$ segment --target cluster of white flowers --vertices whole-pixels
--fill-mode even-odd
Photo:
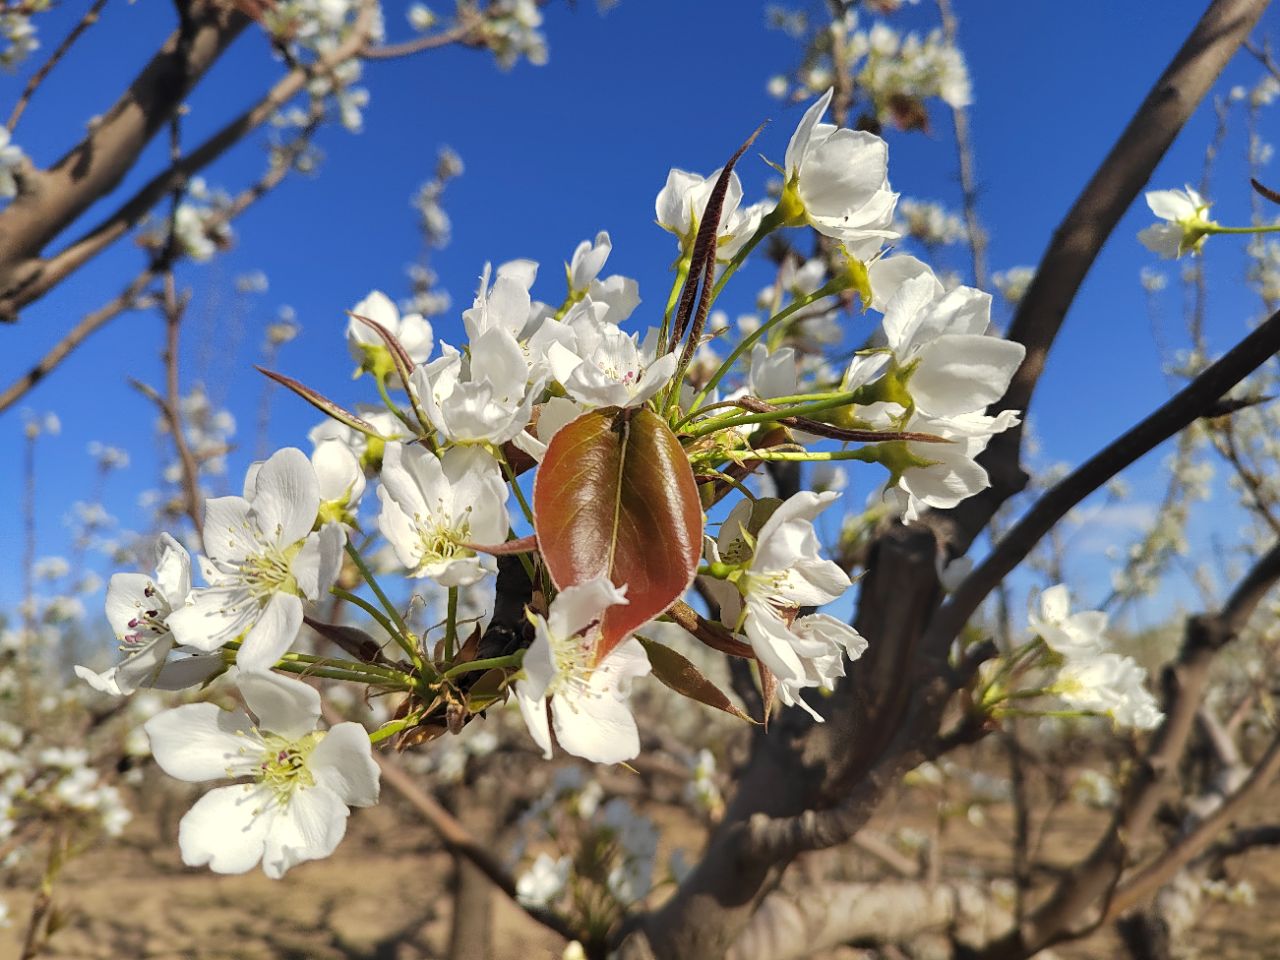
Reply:
[[[842,59],[857,85],[873,106],[875,114],[882,122],[891,121],[906,128],[925,126],[922,102],[934,96],[955,109],[972,104],[972,84],[962,51],[950,42],[938,28],[923,36],[914,32],[903,33],[880,19],[863,28],[856,11],[848,10],[815,35],[802,67],[792,79],[773,77],[767,87],[773,96],[803,101],[833,84],[830,50],[836,45],[842,50]],[[773,23],[793,36],[803,35],[807,27],[806,21],[778,16]]]
[[[1163,716],[1145,685],[1146,672],[1133,658],[1110,651],[1106,640],[1107,616],[1100,611],[1084,611],[1071,614],[1069,592],[1065,585],[1055,585],[1041,593],[1038,612],[1029,614],[1030,627],[1057,658],[1057,675],[1047,688],[1073,710],[1110,717],[1116,726],[1150,730],[1158,725]]]
[[[447,245],[451,235],[452,225],[448,215],[440,204],[440,199],[448,182],[463,173],[464,166],[460,156],[452,148],[442,147],[439,152],[433,177],[422,185],[413,198],[412,205],[419,215],[421,228],[428,245],[439,247]]]
[[[962,242],[968,237],[968,231],[962,218],[938,203],[907,198],[901,198],[898,203],[897,209],[898,219],[894,226],[895,230],[928,246],[940,246]]]
[[[17,5],[15,9],[0,10],[0,67],[12,71],[40,46],[35,25],[33,24],[31,14],[48,6],[48,0],[37,0],[33,3]]]
[[[548,47],[545,35],[541,30],[543,16],[536,0],[492,0],[485,13],[482,36],[485,43],[493,53],[501,69],[510,69],[522,58],[537,67],[548,63]]]
[[[268,6],[262,22],[281,42],[288,44],[296,51],[305,51],[317,58],[329,55],[340,46],[354,26],[361,7],[359,0],[283,0]],[[359,132],[362,126],[362,112],[369,102],[368,90],[357,86],[361,78],[362,66],[360,59],[353,57],[335,65],[332,70],[312,78],[306,91],[313,98],[319,100],[332,96],[338,109],[340,121],[350,132]],[[375,41],[382,36],[381,8],[375,5],[375,21],[371,33]]]
[[[48,822],[59,821],[72,827],[81,837],[99,834],[118,836],[132,817],[119,790],[94,768],[89,752],[83,748],[52,745],[11,723],[0,721],[0,842],[13,837],[19,826],[41,820]],[[12,847],[4,865],[10,865],[27,848],[20,844]]]
[[[171,215],[167,209],[160,215],[152,215],[143,226],[139,241],[143,245],[155,251],[164,250],[169,242],[170,228],[173,232],[173,240],[179,252],[196,262],[207,262],[220,250],[230,246],[234,235],[224,213],[232,200],[224,190],[211,190],[203,178],[196,177],[189,182],[185,195]]]
[[[1029,266],[1016,266],[1004,271],[996,271],[991,278],[993,285],[1010,306],[1016,307],[1022,300],[1036,274],[1036,268]]]
[[[536,823],[541,833],[556,840],[558,857],[543,849],[517,878],[517,895],[521,902],[534,907],[566,906],[570,911],[588,912],[605,906],[614,915],[645,897],[653,887],[659,833],[651,819],[637,813],[626,799],[614,798],[601,805],[602,793],[596,781],[587,781],[575,767],[559,769],[549,789],[521,819],[526,828]]]
[[[158,764],[180,779],[252,778],[208,794],[185,818],[180,839],[185,860],[235,872],[260,862],[273,877],[301,860],[328,854],[343,832],[348,807],[371,802],[377,793],[369,743],[425,725],[447,726],[432,704],[461,703],[463,723],[500,699],[513,699],[531,736],[548,758],[555,747],[597,763],[621,762],[638,755],[642,738],[630,705],[631,685],[650,674],[675,687],[671,656],[685,680],[698,670],[643,629],[689,589],[696,569],[717,601],[730,648],[757,660],[772,696],[821,718],[804,692],[831,687],[867,644],[851,626],[813,609],[840,599],[852,584],[844,569],[823,556],[814,520],[839,497],[835,491],[739,501],[698,553],[705,521],[696,486],[715,487],[724,465],[773,455],[752,446],[776,421],[813,412],[780,453],[825,464],[848,458],[883,464],[891,474],[884,497],[911,522],[926,507],[951,507],[989,484],[975,458],[994,434],[1017,423],[1016,411],[987,417],[1024,355],[1022,347],[989,334],[990,295],[962,286],[948,292],[925,264],[910,256],[885,257],[898,199],[888,184],[886,144],[877,136],[823,123],[829,91],[804,114],[785,151],[784,182],[776,202],[744,206],[738,180],[672,171],[656,202],[660,223],[678,238],[678,277],[714,269],[693,241],[714,196],[717,204],[721,285],[773,230],[810,226],[839,244],[831,266],[797,265],[785,295],[724,360],[688,339],[674,293],[661,329],[629,333],[622,328],[641,302],[635,280],[603,272],[613,247],[607,231],[579,244],[565,265],[566,288],[558,308],[533,298],[539,265],[524,259],[485,268],[472,305],[461,313],[468,344],[437,343],[430,322],[375,290],[352,309],[345,333],[358,376],[371,375],[384,406],[347,412],[300,383],[294,389],[331,415],[312,435],[314,453],[287,448],[250,467],[241,494],[206,500],[199,586],[187,551],[168,535],[159,540],[154,574],[116,574],[107,593],[107,611],[125,658],[106,671],[78,670],[88,683],[109,694],[190,687],[226,671],[257,720],[198,703],[160,714],[146,724]],[[511,498],[538,529],[515,475],[518,456],[545,473],[568,458],[557,438],[601,419],[640,423],[671,450],[673,483],[688,483],[691,505],[684,519],[656,515],[648,523],[685,523],[687,573],[655,602],[649,575],[555,574],[542,532],[522,561],[536,578],[542,563],[554,576],[526,607],[526,647],[473,668],[458,651],[459,591],[482,587],[498,569],[493,551],[513,536]],[[316,658],[298,646],[305,614],[332,594],[360,605],[409,659],[397,663]],[[883,320],[841,377],[785,338],[806,305],[833,314],[849,289]],[[353,681],[405,696],[401,711],[371,735],[349,723],[318,733],[316,691],[273,670]],[[616,802],[599,815],[615,851],[603,882],[619,903],[643,897],[652,883],[653,832]],[[439,644],[416,632],[374,579],[374,565],[448,596],[449,614]],[[546,903],[564,871],[559,860],[537,862],[522,895]],[[380,562],[370,563],[348,535],[356,529],[381,533]],[[695,780],[709,807],[719,802],[706,757]],[[816,449],[851,437],[850,430],[868,431],[875,442],[856,448]],[[502,682],[471,691],[472,669],[499,670]],[[378,605],[347,591],[358,576],[369,585]],[[582,510],[616,509],[611,499],[575,504]],[[720,397],[724,377],[738,377],[739,387]],[[376,521],[359,517],[376,498]],[[724,706],[704,688],[697,698]]]

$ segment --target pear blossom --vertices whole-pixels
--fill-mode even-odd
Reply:
[[[496,570],[496,559],[469,548],[467,544],[498,544],[506,539],[509,523],[506,507],[507,489],[496,461],[481,449],[452,447],[439,458],[420,445],[387,444],[381,476],[379,527],[412,578],[430,577],[445,587],[469,586]]]
[[[570,296],[583,296],[589,291],[591,283],[597,279],[612,249],[611,239],[607,231],[600,231],[593,241],[584,240],[576,247],[570,262],[566,267]]]
[[[535,397],[542,391],[542,381],[528,387],[529,366],[519,344],[509,330],[494,326],[473,339],[469,359],[448,344],[442,345],[443,356],[413,372],[411,384],[432,424],[447,438],[455,443],[500,445],[512,439],[529,425]]]
[[[796,353],[794,349],[787,347],[781,348],[771,353],[763,343],[756,343],[752,349],[748,374],[748,390],[754,396],[764,399],[793,396],[799,392],[798,383]]]
[[[339,723],[327,731],[315,729],[320,715],[320,693],[305,683],[274,674],[240,671],[236,681],[252,717],[241,710],[225,711],[210,703],[186,704],[154,716],[144,725],[156,763],[170,776],[189,782],[244,778],[243,782],[212,789],[190,809],[179,824],[179,843],[184,864],[208,867],[218,874],[245,873],[260,862],[266,875],[276,880],[298,863],[330,856],[345,834],[349,807],[375,805],[379,792],[379,773],[365,728],[354,722]]]
[[[529,614],[537,635],[522,660],[524,677],[515,684],[516,700],[531,735],[549,760],[552,755],[551,728],[562,748],[571,754],[599,763],[616,763],[636,757],[640,748],[638,730],[627,703],[632,679],[649,673],[651,668],[642,645],[634,637],[623,641],[598,663],[594,662],[599,635],[599,623],[607,607],[626,602],[625,591],[601,577],[564,589],[553,600],[547,616]],[[547,699],[550,703],[551,720],[549,725]]]
[[[1139,240],[1149,249],[1167,259],[1175,259],[1190,251],[1198,253],[1202,250],[1205,239],[1217,224],[1207,219],[1206,215],[1211,204],[1188,185],[1184,190],[1149,191],[1145,196],[1150,210],[1165,222],[1152,225],[1139,232]]]
[[[717,170],[707,177],[673,168],[654,202],[658,226],[678,237],[682,258],[691,253],[701,219],[721,171]],[[757,231],[764,213],[764,203],[740,209],[743,196],[741,182],[737,174],[731,171],[721,211],[716,250],[718,260],[730,261]]]
[[[1091,657],[1103,651],[1106,645],[1105,636],[1108,618],[1102,611],[1082,611],[1071,615],[1069,589],[1062,583],[1042,591],[1039,600],[1039,611],[1030,613],[1028,617],[1030,629],[1042,638],[1053,651],[1069,659],[1080,657]]]
[[[732,629],[743,632],[757,657],[778,679],[778,695],[785,705],[800,705],[818,720],[822,719],[798,694],[808,687],[832,688],[837,677],[844,675],[844,659],[857,659],[866,649],[866,641],[851,627],[822,613],[797,618],[799,607],[824,605],[842,596],[852,582],[838,564],[822,558],[812,520],[840,496],[833,491],[820,494],[803,491],[780,503],[755,534],[751,531],[754,505],[742,500],[725,519],[718,538],[707,542],[709,563],[737,566],[724,580],[706,577],[704,583],[720,605],[722,621]]]
[[[209,585],[192,591],[188,604],[170,615],[167,621],[177,642],[209,653],[235,639],[242,640],[236,661],[244,669],[267,669],[292,645],[302,621],[304,600],[317,600],[327,592],[339,573],[345,534],[340,525],[328,522],[314,532],[320,505],[319,481],[309,459],[296,447],[278,451],[257,470],[245,497],[210,498],[206,504],[203,574]]]
[[[784,165],[786,182],[781,207],[791,223],[807,223],[823,234],[843,242],[853,256],[867,260],[886,240],[898,237],[892,226],[897,194],[890,189],[887,177],[887,146],[882,139],[868,132],[837,128],[820,120],[830,103],[834,91],[828,90],[803,116],[788,145]]]
[[[1066,660],[1050,689],[1072,708],[1109,716],[1117,727],[1129,727],[1137,729],[1154,729],[1164,718],[1154,698],[1145,687],[1146,671],[1130,657],[1108,652]]]
[[[538,417],[531,430],[527,430],[516,436],[512,443],[540,464],[546,453],[547,447],[556,433],[570,422],[587,411],[584,406],[567,397],[551,397],[540,406]]]
[[[675,373],[677,358],[674,352],[655,358],[656,339],[641,345],[636,334],[628,335],[615,326],[588,314],[582,314],[568,324],[576,337],[572,348],[562,343],[552,343],[547,352],[547,359],[554,377],[570,397],[589,408],[609,406],[630,407],[641,405],[667,385]]]
[[[334,521],[351,525],[366,487],[366,478],[358,458],[347,445],[338,440],[334,439],[318,444],[312,454],[311,461],[316,474],[320,498],[319,514],[323,522]]]
[[[910,523],[917,519],[923,507],[949,509],[990,486],[989,475],[975,460],[986,448],[992,436],[1018,424],[1020,420],[1016,411],[1004,411],[994,417],[973,413],[946,418],[933,418],[920,413],[913,414],[901,428],[906,431],[930,434],[945,439],[947,443],[903,442],[904,462],[890,465],[895,472],[890,488],[884,494],[885,500],[902,512],[905,522]],[[889,427],[888,421],[873,421],[878,427]]]
[[[541,853],[536,859],[529,871],[519,876],[516,882],[516,898],[523,905],[535,907],[546,907],[559,898],[566,888],[572,865],[571,857],[565,856],[555,859],[546,853]]]
[[[407,314],[402,317],[396,305],[382,291],[374,290],[352,308],[346,332],[349,351],[358,365],[357,373],[367,370],[377,376],[395,378],[391,381],[398,385],[398,378],[394,374],[394,365],[387,347],[377,332],[357,318],[363,317],[378,323],[400,342],[414,365],[425,362],[433,347],[434,339],[431,324],[419,314]]]
[[[961,287],[937,297],[937,279],[928,273],[904,281],[885,306],[882,331],[900,366],[914,365],[907,387],[918,410],[935,417],[951,417],[981,411],[1002,396],[1025,355],[1024,345],[985,334],[990,322],[991,295],[973,288]]]
[[[347,447],[361,464],[376,465],[382,459],[383,441],[327,417],[308,432],[308,439],[316,447],[329,440],[337,440]],[[354,408],[354,413],[372,427],[385,440],[409,440],[409,434],[401,421],[385,407],[360,404]]]
[[[469,339],[474,343],[483,334],[496,327],[504,329],[516,340],[527,338],[544,318],[553,312],[546,305],[533,301],[530,291],[537,275],[538,263],[525,259],[519,259],[500,264],[495,272],[487,262],[482,273],[480,286],[471,308],[463,312],[463,322]]]
[[[170,661],[168,657],[175,645],[173,634],[166,620],[174,608],[182,606],[191,590],[190,556],[186,550],[168,534],[162,534],[156,545],[156,571],[154,576],[137,573],[116,573],[110,579],[106,598],[106,614],[125,655],[120,663],[100,674],[77,664],[74,673],[96,690],[115,696],[131,694],[141,687],[152,686],[161,689],[180,689],[200,683],[222,667],[223,661],[219,654],[188,657]]]

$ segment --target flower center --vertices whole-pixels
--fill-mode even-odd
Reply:
[[[240,567],[240,576],[255,600],[264,603],[275,593],[302,595],[291,569],[291,563],[303,544],[297,543],[283,549],[267,547],[243,561]]]
[[[314,787],[315,779],[307,764],[311,753],[325,734],[321,731],[314,731],[297,740],[290,740],[275,734],[261,734],[264,747],[255,776],[259,782],[271,790],[280,804],[287,804],[294,790]]]
[[[555,673],[547,689],[548,695],[570,691],[579,696],[589,693],[589,683],[592,667],[593,644],[589,642],[588,636],[576,636],[564,639],[552,638],[551,646],[553,663]]]

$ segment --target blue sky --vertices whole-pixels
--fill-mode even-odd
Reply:
[[[212,351],[188,339],[183,363],[193,372],[204,355],[210,391],[225,398],[241,425],[229,483],[234,490],[252,453],[259,381],[252,368],[265,326],[284,303],[296,310],[303,335],[283,350],[278,366],[346,402],[373,398],[351,380],[342,313],[376,286],[397,297],[408,292],[404,270],[421,248],[409,197],[431,172],[439,145],[452,145],[467,167],[446,193],[454,242],[431,259],[456,307],[437,323],[437,338],[459,340],[460,319],[484,262],[527,256],[544,264],[536,294],[553,301],[562,294],[562,264],[578,241],[608,228],[615,248],[608,270],[638,277],[645,302],[634,321],[644,324],[665,298],[674,245],[653,223],[653,199],[671,165],[706,172],[718,166],[763,118],[774,119],[756,146],[778,160],[802,108],[781,106],[764,92],[767,78],[796,64],[800,50],[791,39],[765,28],[764,4],[753,0],[626,0],[602,17],[591,4],[554,1],[547,11],[550,64],[499,72],[485,54],[449,49],[405,61],[369,64],[364,78],[372,96],[362,134],[327,129],[318,141],[326,155],[318,178],[294,178],[236,223],[236,247],[209,265],[182,268],[181,281],[193,289],[192,327],[216,332]],[[1171,0],[1159,5],[1108,3],[961,4],[961,38],[974,80],[973,130],[993,269],[1035,263],[1062,215],[1201,12],[1204,2]],[[1137,272],[1157,263],[1134,236],[1151,218],[1140,202],[1112,238],[1073,308],[1035,402],[1034,421],[1046,459],[1077,462],[1167,397]],[[125,383],[132,376],[158,384],[162,321],[142,312],[119,318],[28,396],[23,407],[60,414],[64,432],[40,446],[39,555],[67,553],[64,519],[71,501],[87,496],[92,483],[90,440],[126,447],[134,461],[108,488],[108,504],[127,526],[142,522],[135,495],[155,483],[154,408]],[[169,9],[153,0],[113,5],[38,95],[14,138],[39,163],[49,163],[77,139],[86,120],[107,108],[171,25]],[[1,330],[0,377],[7,385],[86,311],[112,298],[142,262],[140,253],[125,242],[25,312],[19,325]],[[255,99],[280,69],[263,38],[248,32],[191,99],[184,135],[193,144]],[[937,135],[889,135],[891,182],[905,195],[958,203],[953,151],[940,103]],[[21,415],[0,415],[0,449],[11,466],[0,475],[0,606],[19,595]],[[1257,310],[1243,286],[1240,244],[1216,243],[1208,341],[1220,351],[1241,335]],[[1197,182],[1213,115],[1202,108],[1153,178],[1153,188]],[[1249,218],[1240,124],[1236,123],[1219,175],[1215,213],[1225,223]],[[259,135],[206,172],[210,185],[236,190],[258,175],[264,156]],[[277,394],[271,441],[306,446],[305,431],[317,418],[301,403]],[[270,277],[270,290],[237,306],[230,285],[236,276],[259,268]],[[1161,488],[1158,454],[1134,470],[1135,500],[1153,501]],[[759,196],[770,171],[750,155],[740,167],[748,198]],[[1221,87],[1257,81],[1261,68],[1244,58],[1231,65]],[[156,143],[122,190],[138,185],[163,162],[165,147]],[[758,284],[744,278],[724,301],[731,314],[747,308]],[[68,10],[40,20],[47,50],[69,26]],[[1172,280],[1163,310],[1179,344],[1176,269],[1164,264]],[[0,77],[0,103],[13,101],[33,64],[14,77]],[[392,35],[405,35],[402,4],[385,4]],[[858,502],[881,477],[871,469],[854,476]],[[906,14],[907,23],[928,25],[935,11],[926,2]],[[86,215],[85,226],[112,207],[110,200]],[[1102,567],[1087,574],[1102,585]]]

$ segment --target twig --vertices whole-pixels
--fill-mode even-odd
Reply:
[[[1158,162],[1261,16],[1269,0],[1214,0],[1165,70],[1055,232],[1009,329],[1009,339],[1026,345],[1027,354],[1002,401],[989,412],[994,413],[1008,409],[1027,410],[1055,338],[1078,291],[1100,250],[1129,206],[1147,184]],[[983,528],[1000,504],[1025,484],[1025,476],[1018,464],[1022,433],[1019,427],[994,437],[982,460],[992,480],[992,487],[952,511],[963,547]]]
[[[376,46],[368,46],[368,40],[358,55],[367,60],[381,60],[405,57],[429,50],[436,49],[455,43],[466,43],[472,33],[479,29],[484,21],[484,17],[476,15],[460,7],[459,21],[453,26],[446,30],[399,43]]]
[[[107,0],[95,0],[90,8],[44,63],[28,81],[6,123],[6,128],[12,133],[34,93],[79,37],[92,25],[96,22]]]
[[[141,295],[157,275],[157,265],[153,264],[138,274],[120,295],[96,311],[87,315],[70,331],[34,366],[0,394],[0,413],[9,408],[54,369],[89,336],[125,310],[149,307],[155,301]],[[240,193],[227,208],[206,220],[206,226],[211,229],[231,221],[282,181],[290,169],[289,163],[281,163],[270,168],[259,181]],[[301,133],[285,151],[300,150],[314,128],[310,127]]]
[[[255,104],[211,136],[185,156],[154,177],[100,223],[50,258],[35,258],[8,266],[0,260],[0,319],[12,319],[18,309],[33,302],[134,227],[172,189],[215,160],[272,116],[289,100],[315,78],[329,75],[339,65],[357,54],[367,35],[372,22],[371,3],[365,3],[349,37],[314,64],[293,69],[285,75]],[[0,215],[0,242],[8,238]]]
[[[978,189],[976,183],[973,146],[970,137],[968,113],[964,107],[953,106],[951,110],[957,151],[958,169],[963,199],[963,208],[975,286],[983,290],[989,289],[989,279],[986,259],[987,239],[980,222],[977,211]],[[957,45],[958,25],[950,0],[937,0],[944,38],[953,47]]]
[[[1155,860],[1120,885],[1105,914],[1105,920],[1111,920],[1145,900],[1170,881],[1180,869],[1209,847],[1215,837],[1219,835],[1239,813],[1242,807],[1261,793],[1280,772],[1280,737],[1276,737],[1264,755],[1238,790],[1226,797],[1218,808]]]
[[[996,546],[989,556],[969,575],[935,615],[928,628],[927,644],[942,643],[955,636],[991,590],[1028,555],[1041,538],[1075,505],[1142,456],[1193,422],[1201,412],[1273,355],[1280,347],[1280,315],[1278,311],[1161,407],[1087,461],[1043,495]]]
[[[0,394],[0,413],[8,409],[36,385],[92,334],[120,314],[129,310],[140,309],[150,304],[150,298],[141,296],[156,276],[150,267],[142,271],[129,283],[121,294],[97,310],[87,314],[34,365]]]

